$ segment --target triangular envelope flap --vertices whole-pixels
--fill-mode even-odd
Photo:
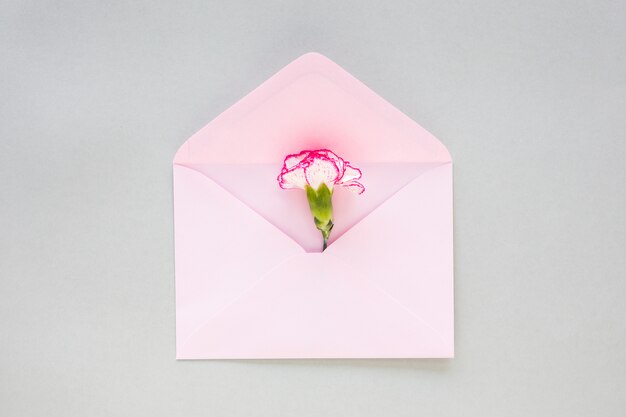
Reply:
[[[181,164],[206,163],[263,163],[280,164],[285,155],[304,149],[325,148],[331,149],[341,156],[353,162],[406,162],[433,163],[450,161],[450,156],[446,149],[435,137],[368,88],[336,64],[320,54],[310,53],[297,59],[222,114],[189,139],[180,149],[174,161]]]
[[[302,248],[201,173],[182,166],[174,166],[174,198],[176,275],[177,341],[182,342],[201,324],[231,302],[242,292],[254,284],[263,274],[288,257],[303,252]],[[259,248],[272,248],[272,250],[259,250]]]
[[[391,199],[374,211],[335,242],[326,252],[341,259],[362,271],[366,271],[373,281],[402,304],[432,325],[449,344],[451,350],[453,345],[453,269],[452,164],[445,164],[426,172],[401,190]]]
[[[206,174],[310,252],[320,250],[320,233],[314,228],[303,192],[281,192],[276,181],[284,156],[304,149],[329,148],[361,169],[366,192],[358,197],[341,190],[334,195],[335,223],[330,244],[410,181],[430,167],[450,160],[449,153],[437,139],[336,64],[320,54],[310,53],[297,59],[210,123],[186,142],[176,155],[175,163],[192,167]]]
[[[283,190],[277,186],[276,177],[281,165],[269,164],[191,164],[192,169],[202,172],[298,243],[308,252],[320,251],[320,232],[316,229],[311,217],[305,193],[299,190]],[[368,190],[360,195],[356,195],[347,190],[338,187],[334,193],[333,199],[335,223],[330,240],[331,244],[354,225],[360,221],[397,191],[423,173],[437,165],[410,163],[364,163],[358,165],[366,175],[364,181]]]
[[[197,330],[177,352],[178,359],[215,358],[292,358],[373,357],[440,357],[445,355],[444,343],[428,324],[413,315],[393,299],[370,283],[367,278],[343,262],[325,254],[303,254],[289,259],[271,272],[265,279]]]

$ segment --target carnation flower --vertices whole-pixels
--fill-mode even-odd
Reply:
[[[281,188],[286,189],[300,189],[305,190],[316,227],[320,230],[323,236],[323,249],[326,249],[328,240],[333,224],[332,195],[335,186],[344,187],[357,194],[362,194],[365,190],[364,186],[358,181],[362,175],[361,171],[328,149],[321,149],[312,151],[306,150],[299,153],[286,156],[281,172],[277,179]]]

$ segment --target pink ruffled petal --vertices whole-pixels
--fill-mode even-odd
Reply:
[[[297,167],[291,170],[286,170],[278,176],[279,186],[284,189],[297,188],[304,189],[307,184],[304,167]]]
[[[343,187],[356,194],[361,194],[365,191],[365,187],[360,183],[356,181],[352,181],[348,182],[339,184]]]
[[[302,161],[308,157],[311,152],[312,151],[308,151],[304,150],[297,154],[287,155],[289,156],[285,157],[283,170],[284,169],[289,170],[296,166],[297,165]]]
[[[327,149],[320,149],[322,150],[313,151],[311,156],[320,155],[331,160],[336,164],[340,174],[338,177],[340,179],[344,171],[345,161],[333,152]]]
[[[308,184],[316,190],[324,182],[331,190],[336,183],[347,188],[351,191],[357,194],[363,193],[365,189],[363,185],[356,180],[360,179],[362,175],[361,171],[328,149],[321,149],[319,150],[304,150],[299,153],[288,155],[285,159],[281,173],[278,177],[278,181],[281,188],[295,188],[304,189]]]
[[[346,162],[345,165],[345,170],[340,182],[341,184],[346,183],[351,181],[360,179],[362,177],[362,173],[360,169],[352,167],[349,163],[350,162]]]
[[[332,189],[340,174],[339,170],[335,162],[320,155],[318,155],[310,161],[309,165],[305,169],[306,180],[313,189],[317,190],[320,185],[324,182],[332,191]]]

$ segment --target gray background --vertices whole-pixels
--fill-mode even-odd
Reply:
[[[23,1],[0,2],[0,416],[568,416],[622,416],[626,407],[626,256],[626,164],[626,2],[599,1],[359,2],[267,1],[177,2]],[[330,57],[440,138],[450,148],[455,164],[456,360],[326,360],[178,362],[174,360],[174,296],[171,161],[177,148],[195,131],[293,59],[311,50]]]

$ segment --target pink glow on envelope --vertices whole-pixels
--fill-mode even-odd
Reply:
[[[293,62],[190,138],[179,150],[174,161],[174,186],[176,257],[177,359],[224,358],[399,357],[452,357],[453,353],[452,216],[452,168],[448,152],[438,140],[331,61],[318,54],[307,54]],[[285,155],[304,149],[330,148],[363,171],[362,181],[368,191],[359,196],[339,188],[334,193],[335,224],[328,249],[319,254],[320,236],[311,219],[305,195],[301,190],[281,190],[275,181]]]

